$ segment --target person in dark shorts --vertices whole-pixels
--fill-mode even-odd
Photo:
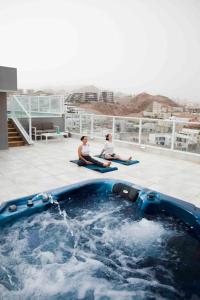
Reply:
[[[97,160],[90,156],[90,147],[88,141],[88,137],[86,136],[82,136],[81,139],[82,143],[81,144],[78,148],[78,153],[79,161],[78,165],[81,166],[92,164],[94,164],[101,167],[109,167],[111,163],[112,162],[101,162]]]
[[[104,158],[109,160],[116,159],[123,161],[128,161],[132,159],[132,156],[131,156],[127,158],[123,157],[120,155],[115,153],[114,150],[114,145],[112,139],[112,135],[110,134],[108,134],[104,137],[106,137],[106,142],[102,151],[100,155],[101,156]]]

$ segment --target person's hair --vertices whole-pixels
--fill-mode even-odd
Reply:
[[[88,137],[86,136],[82,136],[80,140],[83,141],[85,137]]]
[[[107,142],[109,139],[109,135],[111,134],[106,134],[105,139],[106,137]]]

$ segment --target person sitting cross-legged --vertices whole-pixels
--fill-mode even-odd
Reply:
[[[109,167],[111,163],[112,162],[101,162],[97,160],[90,156],[90,149],[88,141],[88,137],[86,136],[82,136],[81,139],[82,143],[81,144],[78,148],[78,153],[79,161],[78,165],[81,166],[92,164],[94,164],[101,167]]]

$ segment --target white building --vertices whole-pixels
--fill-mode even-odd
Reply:
[[[179,144],[179,147],[180,146],[187,150],[189,150],[189,147],[192,148],[200,146],[200,129],[186,128],[182,128],[181,132],[175,137],[177,137],[176,140]],[[181,142],[182,144],[182,146],[180,144]]]
[[[172,107],[172,111],[173,113],[180,112],[184,112],[184,107],[182,106],[178,106],[176,107]]]
[[[165,119],[170,117],[172,113],[173,109],[174,108],[170,106],[156,101],[154,101],[147,109],[147,110],[143,112],[144,117],[156,118]]]
[[[174,142],[174,148],[178,150],[187,151],[198,149],[200,148],[200,129],[182,128],[180,131],[175,133]],[[150,133],[149,136],[149,143],[153,145],[157,145],[164,146],[169,148],[171,146],[172,140],[172,133]]]
[[[164,146],[169,148],[171,146],[172,134],[164,133],[151,133],[153,134],[149,134],[149,142],[150,144]]]
[[[176,134],[175,144],[175,148],[179,150],[186,151],[188,151],[197,147],[197,138],[187,133],[181,132]]]

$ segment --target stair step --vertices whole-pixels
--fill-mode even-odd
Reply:
[[[16,136],[20,136],[18,132],[14,131],[15,132],[8,132],[8,137]]]
[[[8,143],[9,145],[9,147],[13,147],[24,146],[25,144],[25,142],[23,141],[12,141]]]
[[[8,133],[12,132],[16,132],[18,131],[14,128],[8,128]]]
[[[25,144],[24,140],[23,140],[19,131],[14,125],[13,121],[10,118],[8,121],[8,143],[9,147],[13,147],[24,146]]]
[[[8,137],[8,141],[10,142],[15,141],[23,141],[23,139],[19,136],[10,136],[12,137]]]
[[[8,132],[8,137],[11,136],[16,136],[20,134],[16,131],[10,131],[12,132]]]

